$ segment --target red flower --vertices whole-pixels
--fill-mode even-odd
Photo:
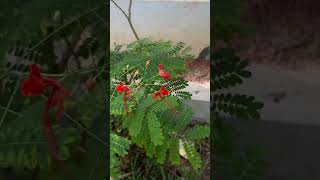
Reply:
[[[170,91],[169,90],[164,87],[166,86],[162,86],[160,90],[156,92],[153,96],[153,99],[158,99],[158,97],[174,112],[176,112],[176,109],[165,99],[165,95],[166,96],[170,94]]]
[[[56,119],[58,122],[60,118],[64,108],[63,106],[63,102],[65,97],[70,96],[69,92],[63,89],[63,88],[59,83],[59,82],[54,79],[46,78],[41,76],[40,71],[40,69],[34,64],[33,64],[29,66],[31,72],[30,73],[29,77],[22,82],[21,87],[21,92],[23,96],[37,96],[41,95],[44,91],[50,88],[51,92],[48,98],[46,110],[45,112],[49,111],[50,108],[58,107],[58,110],[56,114]],[[48,119],[48,113],[45,113],[45,119]]]
[[[60,119],[64,110],[63,102],[65,97],[70,96],[69,92],[63,89],[59,82],[54,79],[46,78],[41,76],[40,69],[34,64],[29,66],[30,70],[30,74],[27,79],[23,80],[21,84],[21,94],[24,96],[39,96],[46,90],[51,90],[47,102],[44,113],[43,131],[48,141],[49,152],[51,156],[54,160],[58,162],[63,171],[65,171],[64,165],[62,161],[59,157],[58,144],[52,128],[52,124],[49,118],[49,112],[50,108],[57,108],[56,116],[56,120],[58,123]]]
[[[40,74],[40,70],[35,64],[29,66],[31,72],[28,78],[22,82],[21,89],[21,94],[24,96],[38,96],[42,94],[44,90],[46,85],[45,84],[43,81],[43,79]]]
[[[123,82],[120,82],[116,89],[117,92],[124,92],[123,96],[123,100],[126,111],[126,113],[129,113],[129,111],[127,103],[127,96],[130,96],[130,90],[127,86],[123,85]]]
[[[121,81],[116,89],[117,92],[125,92],[125,94],[129,94],[130,92],[130,90],[127,86],[123,85],[123,81],[122,83]]]
[[[163,98],[165,97],[163,96],[166,96],[170,94],[170,91],[165,88],[165,86],[162,86],[161,89],[154,94],[153,99],[157,99],[158,97]]]
[[[169,72],[165,71],[163,71],[163,67],[162,64],[158,64],[158,67],[159,75],[164,78],[168,80],[169,80],[170,75]]]

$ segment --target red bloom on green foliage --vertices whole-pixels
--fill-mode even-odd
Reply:
[[[49,118],[49,110],[55,107],[57,108],[56,115],[56,120],[58,123],[61,118],[64,108],[63,102],[65,97],[70,96],[69,92],[63,89],[57,80],[43,77],[41,76],[40,69],[34,64],[29,66],[30,70],[30,73],[27,79],[23,80],[21,84],[21,94],[24,96],[39,96],[46,90],[50,90],[50,92],[45,109],[44,114],[43,130],[46,137],[47,137],[49,149],[49,153],[50,153],[52,158],[58,162],[61,168],[65,171],[64,165],[62,161],[59,156],[58,144],[52,128],[52,124]]]
[[[129,113],[129,111],[127,103],[127,96],[131,95],[130,94],[130,90],[127,86],[123,85],[123,82],[120,82],[116,89],[117,92],[124,92],[123,96],[123,100],[126,111],[126,113]]]
[[[158,69],[159,75],[167,80],[169,80],[170,76],[169,72],[165,71],[163,71],[163,65],[162,64],[158,64]]]
[[[51,88],[51,92],[48,98],[46,110],[46,112],[48,112],[50,108],[57,107],[58,109],[57,113],[56,114],[56,119],[58,122],[64,109],[63,102],[65,97],[70,96],[69,92],[63,89],[63,88],[59,83],[57,80],[48,78],[42,77],[40,73],[40,69],[34,64],[33,64],[29,66],[30,70],[30,74],[28,78],[24,80],[23,81],[21,85],[21,94],[24,96],[39,96],[46,90]],[[45,114],[45,118],[48,118],[48,114]]]
[[[170,91],[169,90],[164,87],[166,86],[162,86],[161,89],[154,94],[153,98],[156,99],[159,97],[161,98],[165,98],[163,97],[166,96],[170,94]]]
[[[158,97],[174,112],[176,112],[176,109],[165,99],[165,95],[166,96],[170,94],[170,91],[169,90],[164,87],[166,86],[162,86],[160,90],[156,92],[153,96],[153,99],[158,99]]]
[[[29,67],[31,72],[28,78],[23,81],[21,87],[21,94],[24,96],[38,96],[42,94],[44,90],[46,85],[43,80],[43,79],[40,74],[40,69],[35,65],[30,65]]]
[[[127,96],[130,92],[130,90],[127,86],[123,85],[123,81],[122,83],[121,81],[116,89],[117,92],[125,92],[125,93]]]

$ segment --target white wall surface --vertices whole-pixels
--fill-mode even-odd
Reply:
[[[152,38],[156,40],[170,40],[176,42],[180,41],[184,42],[193,48],[192,53],[196,55],[205,47],[210,44],[210,4],[208,0],[194,0],[191,2],[186,2],[186,0],[177,0],[169,2],[166,0],[162,1],[148,0],[134,0],[132,7],[132,21],[140,38]],[[114,42],[122,44],[136,40],[123,14],[110,2],[110,11],[111,15],[110,19],[111,27],[111,47],[113,47]],[[126,11],[128,8],[128,4],[129,0],[114,0]],[[176,2],[178,1],[185,1],[183,2]]]

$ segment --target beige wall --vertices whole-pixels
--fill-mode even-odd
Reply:
[[[168,2],[168,0],[160,1],[150,0],[152,1],[141,0],[139,1],[134,1],[132,8],[132,16],[134,25],[141,38],[149,37],[154,39],[171,40],[175,42],[183,41],[192,47],[193,49],[192,53],[196,55],[205,47],[210,44],[210,9],[208,0],[199,0],[204,2],[195,2],[196,0],[192,2]],[[135,40],[134,36],[126,20],[119,10],[111,3],[111,47],[114,42],[119,43],[126,43]],[[127,10],[129,0],[116,0],[123,9]]]

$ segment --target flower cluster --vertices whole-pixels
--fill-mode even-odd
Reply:
[[[153,99],[157,100],[161,100],[174,112],[176,112],[176,109],[164,98],[170,94],[170,90],[166,89],[165,85],[163,85],[160,90],[155,92],[153,96]],[[127,102],[127,97],[131,95],[130,94],[131,91],[129,87],[124,85],[123,82],[120,82],[116,89],[117,92],[123,93],[123,102],[127,113],[129,112]],[[170,78],[170,73],[166,71],[163,70],[163,66],[162,64],[158,64],[158,72],[159,76],[163,77],[165,80],[169,80]],[[149,58],[146,63],[146,69],[147,69],[150,63],[150,62]]]
[[[130,91],[129,87],[128,87],[124,85],[123,84],[121,81],[116,89],[117,92],[121,92],[125,93],[123,95],[123,100],[126,111],[126,113],[129,113],[129,111],[127,103],[127,96],[130,96]]]

